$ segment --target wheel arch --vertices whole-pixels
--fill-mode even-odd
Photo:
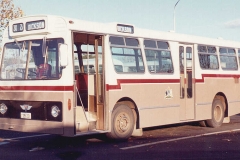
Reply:
[[[214,98],[219,97],[224,105],[224,117],[228,117],[228,101],[226,95],[222,92],[218,92],[215,96]]]
[[[140,124],[138,123],[140,123],[139,120],[139,112],[136,104],[131,98],[127,97],[124,97],[120,99],[115,103],[118,104],[124,104],[131,108],[133,112],[136,126],[136,129],[139,129]],[[114,110],[117,105],[114,105],[116,106],[112,109]]]

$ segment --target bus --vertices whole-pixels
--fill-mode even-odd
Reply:
[[[181,34],[170,32],[156,31],[138,28],[131,24],[117,23],[102,23],[92,22],[51,15],[38,15],[34,16],[28,16],[12,20],[3,35],[3,47],[0,64],[0,129],[24,132],[34,132],[54,134],[71,137],[76,136],[102,133],[113,139],[123,140],[133,136],[142,136],[143,128],[194,121],[199,122],[202,126],[213,127],[220,127],[224,120],[229,120],[230,116],[240,113],[240,85],[239,81],[240,73],[240,42]]]

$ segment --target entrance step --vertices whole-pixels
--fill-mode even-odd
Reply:
[[[76,132],[81,132],[92,131],[92,130],[96,129],[96,121],[97,123],[96,118],[97,118],[96,113],[92,112],[85,112],[85,111],[82,106],[77,106],[75,112],[76,110],[75,119],[75,123],[76,121],[75,127],[76,125]]]
[[[96,121],[97,120],[97,116],[96,112],[92,112],[88,111],[90,112],[85,112],[86,116],[89,122],[90,121]]]
[[[89,131],[95,130],[96,128],[96,121],[90,121],[89,124]]]
[[[85,112],[82,106],[77,106],[75,110],[76,112],[75,116],[75,120],[76,124],[75,123],[76,127],[76,131],[88,131],[88,122],[86,117]]]

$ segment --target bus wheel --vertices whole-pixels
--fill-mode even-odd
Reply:
[[[120,104],[116,106],[117,107],[113,110],[112,117],[111,128],[111,132],[107,133],[107,136],[112,139],[121,140],[125,140],[131,136],[134,128],[134,115],[131,109],[127,106],[123,104]]]
[[[215,98],[212,105],[212,119],[208,120],[206,120],[207,125],[210,127],[217,128],[215,127],[220,127],[222,125],[224,117],[224,106],[222,102],[219,98]]]

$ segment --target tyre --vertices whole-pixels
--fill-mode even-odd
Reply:
[[[115,108],[112,113],[111,130],[107,135],[109,138],[117,140],[125,140],[129,138],[132,134],[134,129],[134,115],[132,109],[127,106],[123,104],[119,104],[115,106]]]
[[[216,98],[215,98],[212,105],[212,119],[206,120],[206,122],[207,126],[215,128],[220,127],[222,125],[224,117],[224,106],[221,100],[222,99]]]

